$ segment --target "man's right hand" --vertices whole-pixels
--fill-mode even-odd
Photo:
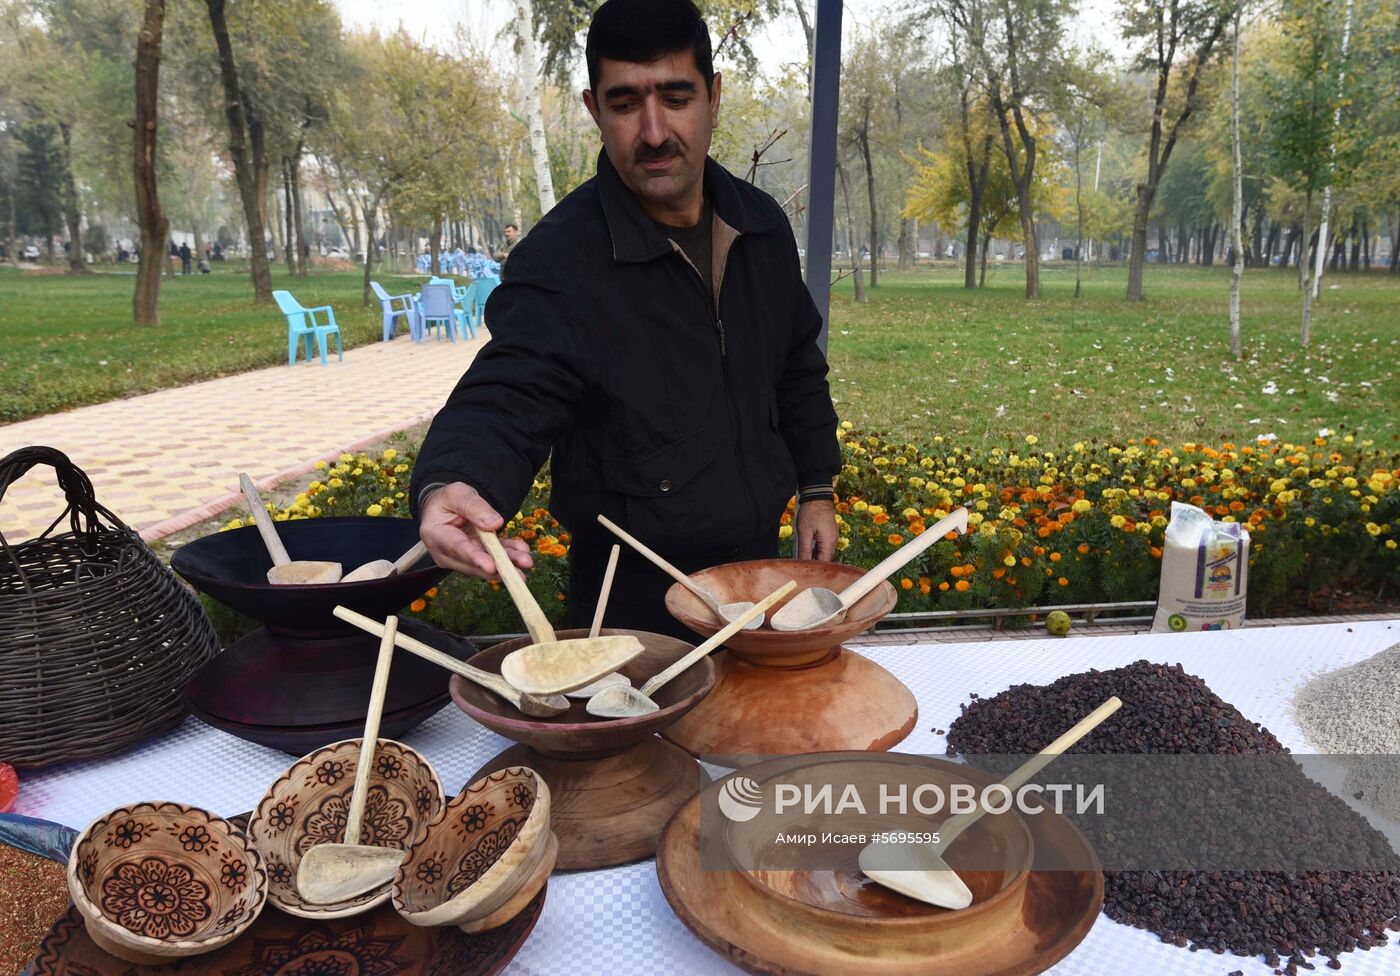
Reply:
[[[437,565],[474,577],[499,580],[496,564],[477,537],[476,528],[498,533],[505,521],[474,488],[464,483],[456,482],[432,491],[420,508],[420,536]],[[514,565],[524,571],[534,566],[528,544],[517,539],[503,539],[502,544]]]

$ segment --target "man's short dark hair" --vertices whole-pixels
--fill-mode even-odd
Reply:
[[[519,230],[519,226],[514,223],[507,223],[504,229],[514,229]]]
[[[602,58],[644,64],[683,50],[690,50],[709,92],[714,75],[710,34],[699,10],[691,0],[607,0],[594,13],[588,32],[585,50],[590,89],[596,89]]]

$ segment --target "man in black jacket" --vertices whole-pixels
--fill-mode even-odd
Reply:
[[[595,520],[602,512],[687,572],[722,563],[777,555],[779,520],[795,490],[800,500],[795,526],[799,557],[831,560],[837,537],[831,484],[840,464],[825,360],[817,344],[821,319],[802,281],[795,243],[784,213],[771,197],[728,173],[706,155],[718,120],[721,80],[712,70],[709,32],[691,0],[609,0],[594,15],[586,47],[590,86],[582,96],[604,139],[595,177],[567,196],[518,243],[485,312],[492,336],[437,415],[419,454],[411,488],[424,540],[438,563],[477,577],[496,571],[471,527],[496,530],[517,510],[542,463],[551,457],[551,511],[572,536],[570,602],[574,625],[586,625],[595,604],[612,538]],[[669,578],[624,547],[607,613],[607,624],[691,637],[664,609]],[[512,541],[508,553],[521,569],[532,565],[526,544]]]

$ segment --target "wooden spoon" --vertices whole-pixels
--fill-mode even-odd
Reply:
[[[586,711],[595,716],[607,718],[624,718],[642,715],[660,710],[652,696],[666,684],[692,666],[745,627],[749,620],[758,618],[772,605],[786,596],[795,588],[796,582],[790,580],[729,623],[700,645],[664,670],[651,678],[638,690],[625,686],[618,686],[601,691],[587,702]]]
[[[533,643],[510,653],[502,661],[501,674],[515,689],[531,695],[555,695],[586,685],[620,668],[644,651],[644,645],[634,636],[624,635],[557,640],[550,624],[535,600],[519,571],[510,560],[495,533],[477,529],[478,536],[496,564],[498,572],[525,623]]]
[[[369,561],[342,577],[340,582],[352,582],[385,578],[405,572],[413,567],[427,552],[426,545],[421,540],[393,562],[383,559]]]
[[[599,636],[621,548],[616,544],[612,546],[592,624],[588,637],[594,638]],[[608,687],[626,685],[630,687],[630,681],[623,674],[615,671],[589,684],[566,693],[566,697],[585,700]]]
[[[889,843],[873,843],[864,848],[859,855],[859,865],[865,875],[880,884],[907,896],[937,906],[956,910],[968,907],[972,901],[972,894],[960,877],[945,862],[940,854],[987,811],[979,804],[972,812],[952,816],[941,825],[937,844]],[[1121,707],[1121,700],[1115,696],[1105,702],[1003,780],[1000,784],[1013,794],[1055,758],[1073,745]],[[907,867],[892,869],[887,866],[893,863],[908,863]]]
[[[321,844],[309,849],[298,867],[297,888],[303,899],[313,904],[329,904],[357,896],[381,886],[392,879],[407,852],[398,849],[359,844],[361,828],[370,782],[397,631],[397,616],[387,617],[383,629],[370,700],[342,842]]]
[[[338,582],[342,575],[341,563],[326,561],[292,561],[280,538],[252,479],[245,473],[240,473],[240,484],[246,501],[250,508],[258,530],[274,564],[267,572],[267,582],[277,585],[317,584]]]
[[[457,674],[493,692],[506,700],[527,716],[543,718],[554,717],[569,710],[569,702],[561,696],[536,697],[531,695],[524,695],[510,685],[500,676],[480,669],[460,661],[410,636],[400,633],[395,638],[396,646]],[[343,606],[336,606],[332,612],[335,616],[371,634],[381,637],[385,628],[376,621]]]
[[[736,619],[753,606],[753,602],[743,601],[720,605],[714,595],[606,517],[600,514],[597,518],[600,523],[701,600],[711,612],[717,621],[722,624]],[[763,616],[751,619],[745,629],[755,629],[763,624]]]
[[[773,615],[770,621],[772,629],[780,631],[798,631],[814,629],[843,619],[852,606],[873,589],[951,531],[967,532],[968,510],[961,507],[902,546],[838,594],[824,587],[813,587],[801,592]]]

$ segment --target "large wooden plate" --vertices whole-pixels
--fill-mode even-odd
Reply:
[[[991,925],[962,927],[942,938],[936,917],[902,911],[887,901],[888,917],[821,911],[778,897],[740,872],[703,870],[700,863],[699,822],[701,795],[697,795],[678,811],[663,834],[656,858],[661,889],[677,915],[695,935],[722,957],[750,972],[778,976],[1033,976],[1050,968],[1077,947],[1096,921],[1103,899],[1102,871],[1030,871],[1023,900],[1008,906]],[[1026,819],[1036,849],[1064,863],[1098,863],[1090,846],[1068,819],[1048,813]],[[964,778],[979,779],[974,771],[938,759],[916,759],[924,763],[953,766]]]
[[[30,972],[31,976],[159,976],[178,972],[182,976],[319,976],[323,974],[353,974],[357,976],[493,976],[506,966],[526,940],[541,914],[546,892],[542,890],[525,910],[502,928],[471,936],[455,928],[421,928],[408,923],[387,904],[368,914],[343,919],[315,920],[294,917],[267,905],[253,926],[225,949],[156,967],[133,965],[103,952],[89,938],[82,917],[73,906],[54,926],[44,940]]]

